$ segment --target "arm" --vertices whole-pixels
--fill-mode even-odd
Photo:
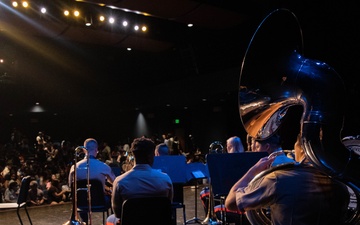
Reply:
[[[236,182],[230,190],[229,193],[226,198],[225,202],[225,206],[227,209],[236,211],[238,210],[236,202],[236,191],[240,188],[242,188],[247,187],[251,180],[259,173],[263,171],[268,168],[274,160],[274,158],[264,157],[263,157],[252,167],[248,170],[246,174]]]

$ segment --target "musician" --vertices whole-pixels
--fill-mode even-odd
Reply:
[[[173,187],[171,179],[167,174],[152,168],[152,165],[154,161],[155,153],[155,143],[150,139],[142,137],[134,139],[131,145],[131,149],[134,155],[134,167],[125,173],[117,177],[113,184],[112,203],[114,214],[108,217],[107,221],[107,225],[120,223],[119,220],[121,217],[122,203],[127,199],[137,197],[146,197],[155,196],[162,197],[160,196],[168,197],[172,202],[173,196]]]
[[[324,174],[315,168],[310,162],[306,160],[305,155],[298,138],[294,146],[295,152],[295,159],[298,163],[291,167],[271,171],[256,182],[250,183],[254,176],[270,167],[275,160],[275,157],[263,157],[232,187],[225,201],[225,205],[227,209],[243,212],[253,210],[270,207],[272,224],[277,225],[291,225],[300,224],[313,225],[344,224],[349,200],[349,193],[346,186]]]
[[[107,184],[112,184],[116,177],[113,172],[110,166],[99,160],[96,157],[98,153],[98,143],[94,138],[89,138],[84,141],[85,158],[78,162],[77,161],[76,168],[77,168],[76,173],[77,180],[90,179],[96,179],[100,180],[103,184],[104,188],[104,192],[106,193],[106,202],[110,205],[110,201],[111,195],[110,197],[111,188]],[[69,177],[69,184],[71,185],[73,181],[74,171],[74,166],[72,166],[70,170]],[[87,224],[88,216],[86,212],[80,214],[81,219]],[[88,169],[90,170],[88,178]]]

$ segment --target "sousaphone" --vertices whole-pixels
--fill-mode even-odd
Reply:
[[[359,203],[360,177],[360,161],[359,156],[356,152],[345,146],[341,139],[341,132],[344,124],[345,96],[345,85],[337,72],[325,62],[304,57],[303,50],[303,41],[302,30],[296,16],[290,11],[286,9],[277,9],[269,14],[260,24],[253,35],[242,62],[239,85],[239,111],[242,123],[247,133],[254,138],[262,140],[271,136],[283,126],[289,113],[294,107],[301,110],[299,127],[303,149],[308,160],[319,169],[333,178],[345,183],[353,193]],[[248,220],[253,224],[271,224],[271,213],[266,210],[247,211]],[[360,224],[359,205],[351,207],[348,217],[347,224]]]

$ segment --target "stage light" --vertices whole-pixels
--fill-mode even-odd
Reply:
[[[134,30],[137,30],[135,31],[139,30],[139,26],[137,25],[135,25],[134,28]]]
[[[47,11],[45,7],[42,7],[40,10],[42,14],[45,14],[46,12]]]
[[[112,17],[110,18],[109,19],[109,23],[113,24],[115,21],[116,20]]]
[[[122,25],[125,27],[129,24],[128,23],[127,21],[123,21]]]
[[[13,8],[14,7],[18,7],[18,2],[14,1],[12,3]]]
[[[105,17],[101,15],[99,18],[99,19],[101,22],[105,21]]]
[[[23,1],[22,4],[23,7],[26,8],[30,5],[29,4],[27,1]]]
[[[65,10],[64,13],[65,16],[69,16],[70,12],[67,10]]]
[[[142,26],[142,28],[141,28],[144,33],[147,29],[147,27],[146,26]]]
[[[74,16],[77,17],[81,16],[80,15],[80,12],[77,10],[74,11]]]
[[[90,17],[85,17],[85,25],[87,26],[91,26],[92,24],[92,18]]]

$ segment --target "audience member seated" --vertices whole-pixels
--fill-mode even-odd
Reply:
[[[15,181],[11,181],[5,191],[4,196],[4,202],[7,203],[16,203],[18,198],[20,189],[18,183]]]
[[[62,190],[58,188],[59,184],[59,181],[55,179],[56,180],[50,180],[52,181],[48,182],[47,189],[47,203],[51,205],[62,204],[63,204],[66,199],[66,194],[67,190]]]
[[[29,206],[36,206],[43,205],[45,202],[44,195],[43,191],[39,188],[38,189],[38,185],[37,181],[34,180],[30,182],[30,187],[28,195],[28,200],[27,202]]]
[[[120,224],[121,213],[122,209],[122,204],[126,199],[140,197],[149,197],[153,196],[162,197],[168,197],[172,202],[173,196],[173,188],[171,179],[168,175],[156,169],[152,169],[155,153],[155,143],[150,139],[142,137],[143,138],[137,138],[132,142],[131,149],[134,155],[134,167],[127,172],[117,177],[114,182],[112,196],[112,205],[114,213],[107,218],[107,225],[111,225]]]

